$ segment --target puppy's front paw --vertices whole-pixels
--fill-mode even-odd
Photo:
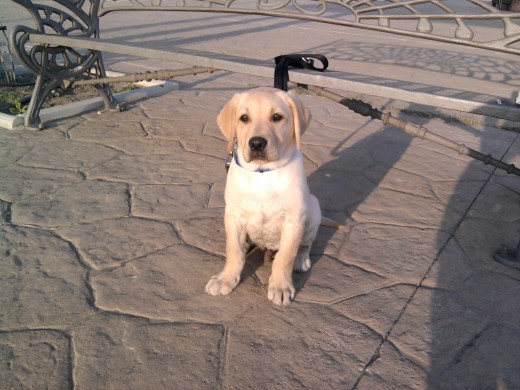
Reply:
[[[275,304],[282,306],[286,306],[290,304],[295,295],[295,290],[291,279],[289,278],[288,280],[284,278],[276,279],[271,277],[269,281],[268,294],[268,299]]]
[[[240,278],[231,277],[227,277],[221,273],[220,274],[214,275],[207,284],[205,288],[205,292],[210,295],[216,296],[221,295],[226,295],[230,293],[237,285]]]

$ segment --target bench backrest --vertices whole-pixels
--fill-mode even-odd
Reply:
[[[87,0],[81,1],[59,0],[47,1],[31,0],[11,0],[29,9],[39,32],[56,33],[60,35],[78,35],[90,37],[99,37],[99,18],[106,14],[121,11],[168,11],[234,13],[271,16],[319,22],[391,33],[475,47],[507,53],[520,54],[520,12],[502,12],[493,7],[489,1],[479,0],[309,0],[121,0]],[[484,24],[487,28],[484,33],[475,28]]]
[[[493,7],[489,1],[475,0],[394,0],[390,1],[372,0],[264,0],[260,1],[242,0],[227,1],[215,0],[188,0],[184,1],[170,0],[101,0],[98,17],[116,11],[175,11],[233,13],[273,16],[319,22],[373,30],[459,44],[520,55],[520,12],[502,12]],[[483,23],[492,28],[496,35],[480,34],[476,31],[475,26]]]

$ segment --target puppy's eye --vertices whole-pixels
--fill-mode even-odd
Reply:
[[[282,120],[283,118],[280,114],[276,113],[274,115],[273,113],[272,120],[273,122],[277,122]]]
[[[240,116],[239,120],[242,122],[247,123],[249,120],[249,118],[247,114],[244,114]]]

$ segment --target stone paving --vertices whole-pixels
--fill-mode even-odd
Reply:
[[[226,144],[215,123],[216,114],[233,93],[257,85],[270,85],[270,81],[223,73],[207,78],[198,76],[190,87],[142,102],[121,113],[93,113],[60,121],[40,132],[0,130],[0,257],[0,387],[4,389],[220,389],[294,389],[298,388],[365,389],[514,389],[520,386],[520,271],[495,263],[491,256],[501,243],[514,248],[520,237],[520,179],[358,115],[335,103],[313,96],[301,96],[313,115],[312,125],[303,137],[305,161],[311,191],[319,198],[324,214],[347,226],[346,232],[321,227],[312,252],[313,267],[307,274],[294,274],[297,296],[289,308],[276,307],[265,298],[270,266],[259,252],[250,256],[240,284],[228,297],[212,297],[204,293],[204,285],[224,263],[225,239],[223,223]],[[433,131],[520,165],[520,141],[518,133],[487,126],[473,126],[416,116],[416,120]]]

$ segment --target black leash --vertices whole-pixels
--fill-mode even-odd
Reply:
[[[320,54],[289,54],[287,55],[282,55],[275,57],[274,87],[286,91],[288,90],[289,75],[288,72],[289,67],[304,69],[323,72],[327,69],[329,63],[326,57]],[[322,66],[317,68],[315,65],[315,60],[321,62]]]

